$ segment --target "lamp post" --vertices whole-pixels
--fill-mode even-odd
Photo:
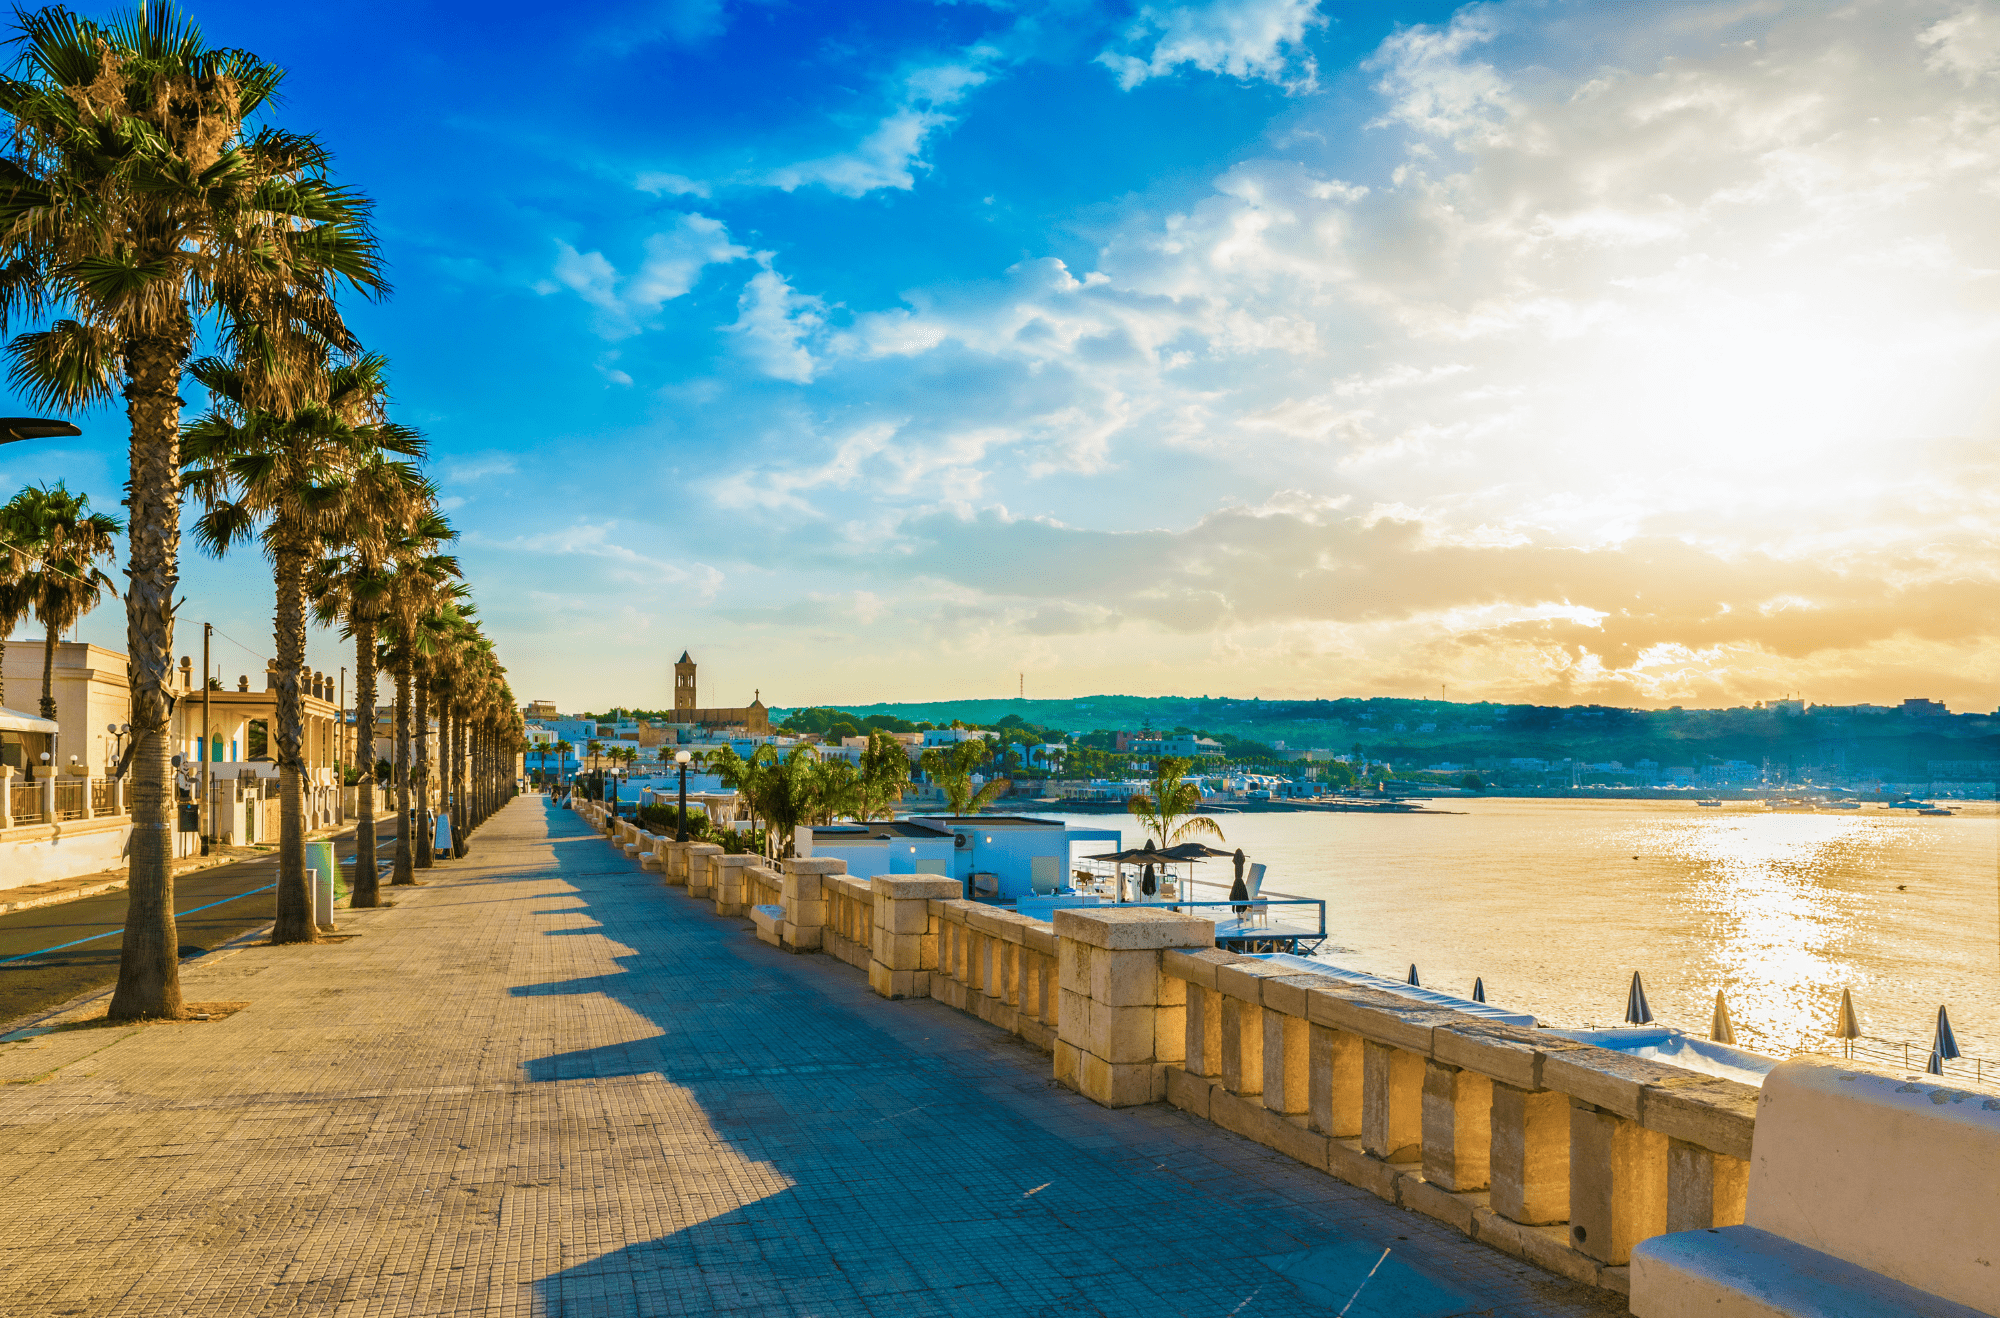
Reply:
[[[676,751],[675,758],[679,772],[678,807],[677,827],[675,841],[680,844],[688,841],[686,813],[687,801],[687,773],[692,754],[686,750]]]

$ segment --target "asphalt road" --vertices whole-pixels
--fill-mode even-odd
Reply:
[[[127,896],[123,890],[0,916],[0,1024],[55,1007],[91,989],[112,985],[117,979]],[[175,882],[176,921],[182,960],[200,955],[275,918],[276,851],[261,856],[182,875]],[[392,858],[396,834],[394,818],[378,822],[378,860]],[[336,854],[344,871],[354,862],[354,832],[335,835]]]

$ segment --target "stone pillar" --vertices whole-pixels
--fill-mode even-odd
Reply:
[[[746,916],[750,904],[746,871],[760,863],[763,858],[754,854],[740,853],[736,854],[718,854],[710,857],[708,862],[712,885],[711,895],[716,914],[722,916]]]
[[[686,858],[688,895],[693,898],[712,899],[712,881],[708,857],[724,855],[723,848],[714,844],[690,843],[684,849]]]
[[[56,820],[56,798],[55,794],[56,778],[53,767],[50,772],[44,774],[38,783],[41,798],[39,808],[42,821],[51,823]]]
[[[1667,1150],[1667,1193],[1666,1232],[1674,1232],[1706,1229],[1743,1224],[1744,1219],[1749,1163],[1682,1140],[1669,1138]]]
[[[77,778],[81,788],[80,794],[81,814],[82,819],[88,820],[94,817],[92,794],[92,779],[87,770]]]
[[[1497,1081],[1492,1084],[1490,1147],[1491,1188],[1490,1199],[1493,1212],[1524,1225],[1544,1225],[1568,1221],[1570,1214],[1570,1146],[1569,1101],[1566,1095],[1552,1091],[1530,1091]]]
[[[1176,913],[1164,908],[1109,907],[1056,909],[1053,921],[1059,949],[1060,996],[1053,1066],[1056,1080],[1107,1107],[1133,1106],[1164,1099],[1166,1066],[1184,1059],[1186,1001],[1184,981],[1160,973],[1163,949],[1213,949],[1215,921]]]
[[[932,902],[958,899],[964,890],[960,881],[944,876],[897,876],[873,877],[870,886],[873,899],[873,942],[869,972],[870,986],[881,996],[891,999],[930,997],[930,979],[938,964],[938,919],[931,911]]]
[[[1414,1161],[1421,1157],[1424,1057],[1364,1038],[1363,1043],[1363,1089],[1362,1140],[1365,1151],[1388,1162]]]
[[[685,886],[688,880],[688,868],[686,850],[690,843],[681,843],[665,838],[658,846],[663,883],[668,886]]]
[[[1221,1075],[1225,1089],[1240,1097],[1260,1096],[1264,1088],[1262,1007],[1225,992],[1223,996],[1221,1042]]]
[[[1629,1262],[1633,1245],[1666,1230],[1667,1186],[1666,1136],[1576,1098],[1570,1099],[1570,1244],[1600,1262],[1615,1266]]]
[[[1216,989],[1189,982],[1186,989],[1184,1068],[1192,1075],[1214,1078],[1221,1076],[1223,997]]]
[[[1285,1114],[1303,1114],[1309,1110],[1309,1023],[1301,1016],[1294,1016],[1267,1007],[1262,1011],[1263,1041],[1263,1102],[1266,1109]]]
[[[1461,1193],[1486,1189],[1489,1183],[1493,1082],[1476,1072],[1433,1060],[1426,1060],[1422,1100],[1422,1160],[1424,1180],[1450,1192]]]
[[[1351,1138],[1361,1134],[1363,1102],[1363,1062],[1360,1036],[1322,1024],[1311,1023],[1308,1042],[1309,1092],[1309,1128],[1334,1138]]]
[[[828,909],[824,887],[825,877],[846,874],[846,861],[830,858],[795,858],[782,862],[781,898],[785,918],[781,934],[782,946],[793,952],[819,951],[822,947]]]
[[[13,827],[12,803],[14,787],[15,772],[12,766],[0,765],[0,831]]]

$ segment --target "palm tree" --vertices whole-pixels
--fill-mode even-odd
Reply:
[[[1224,840],[1223,832],[1212,818],[1196,813],[1201,803],[1200,788],[1183,777],[1191,762],[1185,758],[1166,756],[1157,762],[1150,792],[1133,796],[1128,803],[1128,811],[1143,822],[1148,830],[1159,835],[1161,849],[1170,848],[1198,834]]]
[[[984,738],[974,737],[947,748],[932,748],[924,751],[920,761],[922,770],[945,794],[948,814],[965,815],[976,813],[998,796],[1009,785],[1005,779],[995,778],[975,792],[970,781],[973,770],[990,757],[990,750]]]
[[[44,658],[40,716],[53,720],[58,712],[53,690],[55,650],[61,634],[93,609],[104,591],[117,592],[110,578],[96,565],[99,559],[110,559],[116,551],[113,536],[123,529],[118,519],[108,514],[90,512],[87,495],[70,493],[61,481],[21,490],[0,512],[13,540],[18,543],[22,566],[8,591],[23,611],[31,609],[44,628]]]
[[[554,747],[557,756],[555,772],[555,781],[560,787],[562,770],[568,755],[575,747],[565,739],[560,739],[555,742]]]
[[[876,730],[870,734],[869,741],[860,758],[857,792],[858,817],[864,820],[875,818],[879,813],[888,812],[895,802],[899,802],[910,779],[910,763],[904,746],[886,731]]]
[[[742,802],[745,816],[754,825],[758,820],[770,821],[764,807],[764,794],[769,776],[777,757],[776,750],[767,743],[756,746],[748,758],[739,755],[730,745],[722,745],[708,757],[707,768],[716,774],[722,784],[735,790]]]
[[[410,822],[414,769],[411,752],[413,675],[419,647],[429,645],[420,625],[442,588],[459,573],[456,558],[434,552],[438,545],[456,536],[447,521],[433,510],[428,510],[408,527],[392,548],[389,602],[386,620],[390,634],[386,655],[396,683],[395,708],[396,745],[395,776],[400,821],[392,885],[414,885],[415,852],[411,832],[424,821]]]
[[[178,472],[179,386],[199,323],[211,324],[224,344],[250,346],[275,363],[290,363],[349,340],[332,296],[338,280],[371,295],[384,291],[363,198],[328,181],[328,153],[311,137],[268,127],[245,131],[245,120],[270,103],[284,75],[248,51],[211,49],[168,0],[153,0],[107,25],[54,6],[18,15],[16,75],[0,81],[0,110],[13,118],[11,146],[0,167],[0,333],[40,324],[7,344],[15,386],[35,404],[69,412],[124,397],[131,428],[129,583],[126,595],[132,730],[128,910],[111,1019],[184,1016],[172,909],[170,729],[179,523]]]
[[[396,528],[409,527],[420,511],[434,502],[435,491],[410,464],[372,458],[350,481],[339,528],[328,537],[323,556],[307,571],[306,592],[321,626],[340,621],[343,637],[352,641],[356,650],[355,720],[357,740],[366,739],[368,769],[357,781],[357,824],[355,869],[349,907],[368,908],[380,905],[375,814],[377,784],[374,747],[376,725],[378,633],[389,602],[391,586],[387,563],[396,541]]]
[[[758,809],[767,824],[767,847],[770,843],[769,833],[777,833],[783,840],[778,853],[790,857],[795,851],[795,831],[798,826],[812,823],[822,815],[825,784],[815,747],[800,744],[781,759],[769,759],[760,775]],[[770,748],[758,747],[760,753]]]
[[[279,412],[257,410],[255,398],[270,391],[262,366],[204,357],[189,370],[210,392],[211,410],[184,431],[182,450],[188,485],[207,507],[195,526],[196,541],[217,557],[258,533],[275,570],[275,733],[282,799],[276,914],[272,940],[277,943],[314,942],[317,934],[305,865],[304,806],[304,716],[301,687],[305,666],[307,571],[321,545],[352,522],[347,505],[353,476],[385,457],[421,458],[425,447],[416,432],[385,420],[386,362],[368,354],[314,372],[301,400]]]

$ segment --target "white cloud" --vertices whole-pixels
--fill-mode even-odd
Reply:
[[[1124,35],[1124,50],[1106,49],[1095,60],[1116,73],[1120,87],[1130,90],[1151,78],[1169,75],[1184,65],[1241,79],[1270,81],[1294,91],[1309,91],[1317,85],[1317,65],[1303,46],[1306,31],[1327,21],[1318,11],[1318,0],[1209,0],[1205,3],[1144,6]]]
[[[452,482],[469,482],[496,475],[512,475],[517,469],[514,456],[499,452],[486,452],[477,454],[470,454],[448,461],[443,468],[446,479]]]
[[[732,242],[723,222],[698,214],[677,214],[668,227],[647,238],[639,268],[626,277],[600,251],[582,252],[558,240],[558,257],[552,272],[554,280],[536,286],[546,294],[565,286],[598,310],[596,333],[612,341],[639,333],[665,303],[689,293],[707,265],[731,262],[751,256],[748,250]]]
[[[948,110],[989,78],[983,65],[995,52],[975,49],[966,60],[918,68],[902,77],[897,103],[852,149],[782,167],[765,174],[760,181],[788,192],[807,185],[821,185],[842,196],[857,197],[878,189],[908,190],[914,186],[916,172],[926,168],[922,153],[932,136],[955,121]]]
[[[739,299],[739,319],[728,328],[739,336],[745,355],[767,375],[801,384],[812,381],[816,364],[804,341],[824,323],[824,303],[817,297],[799,293],[771,266],[772,253],[761,253],[756,256],[763,268],[748,281]]]
[[[671,172],[646,171],[640,174],[634,185],[640,190],[658,195],[690,195],[705,198],[711,196],[711,187],[708,183]]]
[[[1902,662],[1929,673],[1978,648],[1954,617],[1990,631],[2000,507],[1988,469],[2000,402],[1990,365],[2000,334],[2000,115],[1991,6],[1927,0],[1777,7],[1717,2],[1634,7],[1491,3],[1392,36],[1373,58],[1374,107],[1306,101],[1287,114],[1287,141],[1336,144],[1292,160],[1248,156],[1169,213],[1132,212],[1088,265],[1033,258],[994,278],[925,289],[806,342],[784,309],[795,294],[772,273],[769,345],[818,410],[728,476],[787,492],[788,507],[891,528],[866,542],[884,564],[929,559],[996,622],[996,645],[1115,615],[1185,632],[1239,626],[1246,651],[1340,653],[1385,678],[1421,659],[1460,682],[1619,692],[1732,692],[1791,673],[1837,692]],[[1102,590],[1059,573],[1139,544],[1083,533],[1123,518],[1201,527],[1198,501],[1249,506],[1285,486],[1353,509],[1384,508],[1467,552],[1466,592],[1407,613],[1411,580],[1367,567],[1413,551],[1358,532],[1308,533],[1251,554],[1238,526],[1147,543],[1187,571],[1149,604],[1143,564]],[[1683,602],[1626,626],[1624,590],[1669,588],[1651,562],[1679,562],[1695,587],[1727,577],[1736,633]],[[1583,577],[1575,599],[1537,597],[1526,583],[1553,562],[1625,567]],[[1011,516],[1006,534],[973,534],[997,507],[1067,505],[1075,536]],[[1291,581],[1334,549],[1356,561],[1356,574]],[[1497,564],[1523,575],[1492,599],[1475,586]],[[1147,77],[1200,59],[1152,66],[1165,38],[1130,55]],[[1400,611],[1394,627],[1327,610]],[[1578,633],[1585,606],[1602,615],[1586,648]],[[1163,641],[1162,662],[1187,663],[1195,652]],[[1813,609],[1762,609],[1778,597],[1814,600]],[[1369,153],[1342,151],[1366,127]]]

